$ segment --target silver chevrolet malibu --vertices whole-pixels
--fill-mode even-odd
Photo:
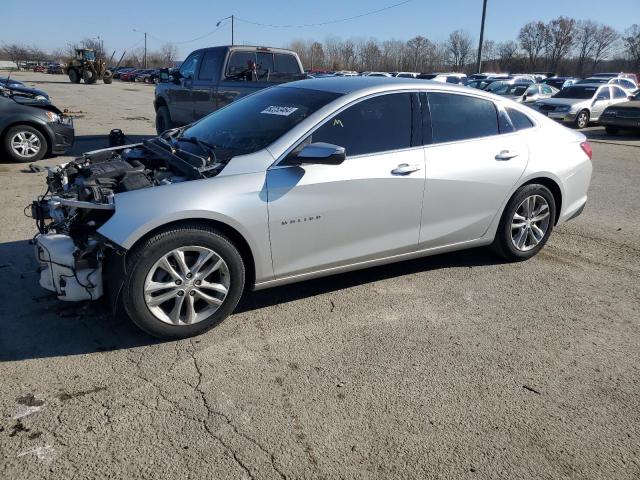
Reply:
[[[495,253],[511,262],[531,258],[544,246],[555,226],[580,214],[585,206],[592,169],[590,147],[584,136],[512,101],[482,91],[436,82],[377,77],[337,78],[303,80],[266,89],[235,102],[193,124],[164,132],[161,136],[137,144],[89,152],[67,164],[48,169],[47,194],[32,203],[31,211],[40,232],[35,239],[35,253],[40,266],[40,284],[67,301],[94,300],[106,295],[114,306],[122,306],[135,324],[156,337],[179,338],[204,333],[232,313],[245,289],[259,289],[432,254],[489,245]]]

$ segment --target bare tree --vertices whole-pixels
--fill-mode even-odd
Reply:
[[[421,36],[417,36],[407,41],[406,46],[407,56],[409,69],[416,72],[423,71],[428,63],[428,56],[433,53],[434,47],[433,43],[426,38]]]
[[[507,41],[500,43],[497,47],[497,53],[499,60],[499,68],[502,70],[509,71],[513,69],[514,65],[518,52],[518,44],[514,41]]]
[[[171,67],[177,59],[178,54],[178,50],[177,46],[171,43],[165,43],[161,48],[160,52],[163,66]]]
[[[560,61],[568,55],[574,43],[574,38],[576,22],[573,18],[560,17],[551,21],[546,27],[547,35],[546,34],[545,51],[550,69],[555,71],[559,65]]]
[[[329,69],[335,70],[339,70],[344,68],[341,62],[342,41],[336,37],[331,37],[326,39],[324,43],[325,56],[326,60],[325,61]]]
[[[627,54],[630,58],[632,62],[635,70],[636,69],[640,68],[640,25],[634,23],[631,27],[626,30],[624,35],[622,38],[625,46],[625,50]]]
[[[609,57],[616,48],[620,35],[617,31],[610,27],[605,25],[601,25],[597,29],[594,40],[594,47],[592,52],[593,58],[593,67],[594,71],[599,62]]]
[[[399,40],[392,39],[383,42],[381,48],[380,69],[384,71],[400,71],[412,68],[412,67],[405,68],[405,57],[407,57],[407,51],[406,44]]]
[[[450,62],[453,68],[457,71],[463,70],[469,59],[472,53],[472,41],[468,33],[462,30],[456,30],[449,35],[446,45],[450,58]]]
[[[576,59],[577,63],[577,74],[582,77],[584,74],[584,69],[587,59],[592,57],[595,45],[595,38],[599,28],[598,24],[591,20],[580,20],[576,26],[576,49],[577,55]]]
[[[520,46],[525,52],[529,61],[529,66],[531,69],[535,69],[538,63],[539,58],[543,51],[546,43],[548,34],[546,25],[540,21],[535,22],[530,22],[521,28],[518,35]]]
[[[312,43],[309,49],[310,59],[310,67],[311,69],[320,67],[324,68],[325,64],[325,55],[322,43],[316,41]]]
[[[15,44],[6,44],[2,46],[2,51],[3,55],[16,64],[20,69],[20,63],[24,61],[28,60],[28,48],[23,45],[14,43]]]

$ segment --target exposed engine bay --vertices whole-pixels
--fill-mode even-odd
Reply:
[[[37,259],[40,265],[40,285],[55,292],[60,300],[76,301],[81,300],[95,300],[103,295],[102,272],[103,260],[108,255],[117,254],[118,247],[111,244],[96,231],[113,215],[115,208],[115,196],[120,193],[216,176],[226,165],[217,161],[213,149],[193,139],[187,139],[179,145],[170,137],[158,137],[139,144],[110,148],[87,153],[71,162],[48,169],[46,193],[31,204],[31,216],[35,220],[40,233],[34,239]]]

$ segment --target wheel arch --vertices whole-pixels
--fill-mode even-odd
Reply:
[[[521,185],[518,189],[524,186],[532,184],[540,184],[544,186],[550,190],[554,198],[554,201],[556,205],[556,210],[555,214],[554,225],[557,225],[560,217],[562,206],[562,191],[559,184],[556,181],[549,177],[537,177],[530,179]]]
[[[16,120],[11,122],[4,127],[0,133],[0,139],[4,139],[7,132],[12,128],[21,125],[25,125],[34,128],[40,132],[45,138],[47,142],[47,149],[46,154],[50,155],[52,151],[53,145],[55,141],[54,137],[48,129],[38,122],[30,119],[26,119],[24,120]]]
[[[228,224],[218,220],[194,217],[195,218],[187,218],[169,222],[154,228],[139,238],[134,242],[129,250],[133,249],[152,236],[163,230],[179,227],[182,225],[187,225],[200,224],[215,228],[223,233],[234,245],[238,250],[245,264],[245,286],[251,288],[255,285],[256,277],[256,268],[254,255],[249,243],[239,231]]]
[[[154,103],[154,110],[157,112],[158,109],[163,106],[168,107],[168,103],[164,97],[160,95],[155,98]]]

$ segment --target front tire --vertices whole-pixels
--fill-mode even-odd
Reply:
[[[160,106],[156,113],[156,130],[158,135],[162,134],[165,131],[172,128],[172,122],[170,114],[168,107],[164,106]]]
[[[575,128],[580,129],[586,128],[588,125],[590,117],[589,111],[587,110],[581,110],[576,116],[574,123]]]
[[[42,159],[48,151],[48,143],[46,138],[40,131],[33,127],[26,125],[18,125],[11,128],[7,131],[3,140],[4,149],[7,154],[13,161],[20,162],[32,162]]]
[[[80,83],[81,78],[77,70],[73,69],[70,69],[68,73],[69,78],[71,82],[76,84]]]
[[[238,250],[224,234],[211,226],[200,223],[189,223],[165,229],[144,241],[130,252],[127,259],[127,275],[122,291],[122,300],[125,310],[135,324],[150,335],[164,339],[177,339],[199,335],[214,327],[232,313],[239,301],[244,289],[245,279],[245,269],[243,260]]]
[[[494,241],[491,247],[495,254],[509,261],[519,261],[526,260],[536,255],[546,243],[553,229],[556,216],[556,207],[554,197],[547,187],[540,184],[530,184],[522,187],[516,191],[508,203],[501,218]]]

